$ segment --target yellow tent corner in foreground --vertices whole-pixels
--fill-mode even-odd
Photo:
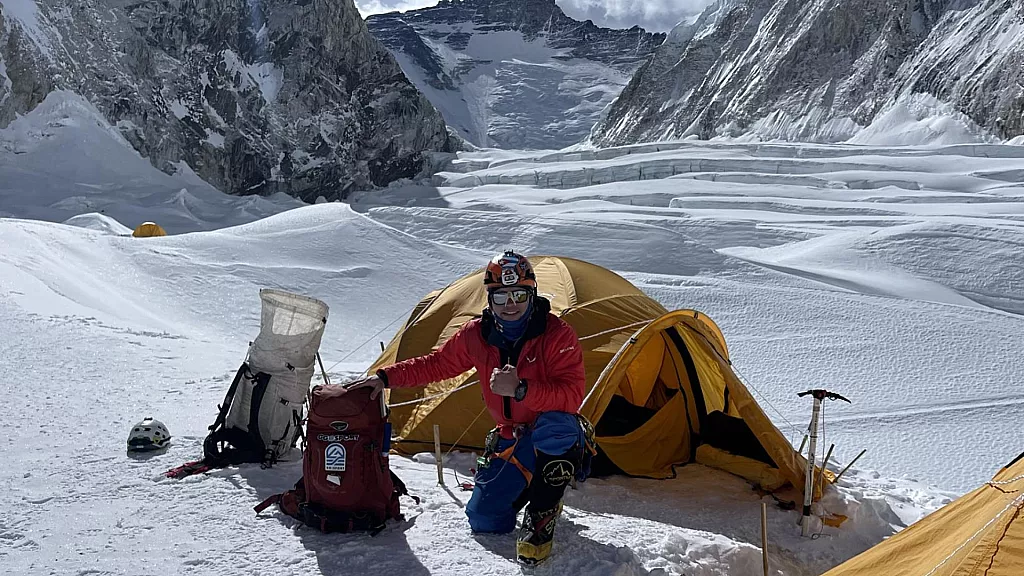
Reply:
[[[157,224],[153,222],[144,222],[135,228],[132,234],[133,237],[153,237],[166,236],[165,230]]]
[[[803,491],[806,461],[771,422],[732,369],[723,333],[710,318],[694,310],[669,311],[623,278],[602,267],[571,258],[530,255],[538,279],[539,293],[550,300],[552,311],[574,327],[583,346],[588,390],[581,411],[594,425],[600,452],[594,463],[594,474],[616,473],[655,478],[672,478],[674,466],[694,461],[733,472],[770,491],[788,482],[799,492]],[[443,445],[481,451],[484,436],[495,424],[484,407],[474,370],[455,378],[430,384],[424,388],[390,390],[391,420],[396,437],[395,451],[410,454],[433,449],[433,425],[440,425]],[[466,322],[480,315],[487,304],[481,269],[427,295],[415,307],[405,325],[369,370],[433,351]]]
[[[900,576],[1024,576],[1024,455],[1022,453],[987,483],[927,516],[883,542],[827,572],[822,576],[871,576],[875,575]]]

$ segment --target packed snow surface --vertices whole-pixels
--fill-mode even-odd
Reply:
[[[460,155],[430,182],[406,183],[338,203],[303,205],[288,199],[226,197],[195,178],[185,165],[174,177],[150,168],[83,102],[65,94],[0,131],[0,434],[4,465],[0,473],[0,565],[10,574],[517,574],[512,535],[471,535],[463,515],[473,455],[450,453],[444,461],[446,487],[438,486],[433,456],[392,457],[392,466],[422,502],[403,499],[405,522],[392,522],[381,536],[319,534],[274,511],[255,516],[254,504],[292,485],[301,473],[299,463],[242,466],[173,481],[161,472],[202,455],[201,442],[259,324],[259,288],[281,288],[324,300],[331,308],[321,353],[335,382],[363,372],[423,295],[482,265],[497,250],[578,257],[617,271],[669,308],[696,308],[722,327],[736,368],[783,434],[799,446],[812,405],[796,393],[821,386],[853,400],[826,403],[820,450],[836,444],[830,467],[836,471],[867,450],[822,504],[828,512],[850,516],[839,529],[815,526],[816,539],[800,538],[797,512],[782,509],[737,477],[697,465],[679,467],[677,478],[662,481],[620,477],[590,480],[569,491],[553,557],[537,574],[760,575],[759,506],[769,503],[769,554],[773,575],[814,575],[856,554],[985,480],[1022,450],[1018,419],[1024,398],[1024,364],[1018,362],[1024,331],[1024,148],[1010,145],[902,146],[830,146],[677,142],[603,150],[546,153],[484,150]],[[162,420],[175,436],[168,450],[140,458],[125,455],[129,427],[148,415]],[[144,219],[164,225],[169,236],[139,239],[125,234]]]

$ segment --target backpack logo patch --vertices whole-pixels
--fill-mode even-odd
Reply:
[[[348,422],[342,421],[335,421],[330,423],[330,427],[339,432],[343,432],[347,430],[349,426]]]
[[[324,470],[330,472],[344,472],[346,469],[346,464],[347,456],[345,446],[339,443],[332,443],[327,446],[325,450],[325,459]]]

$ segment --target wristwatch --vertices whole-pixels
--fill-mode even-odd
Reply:
[[[528,385],[526,379],[520,379],[519,383],[516,387],[514,391],[514,397],[516,401],[521,401],[524,399],[527,392]]]

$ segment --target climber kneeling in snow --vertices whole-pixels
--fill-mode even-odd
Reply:
[[[467,322],[436,351],[382,368],[376,375],[347,385],[349,389],[373,385],[375,395],[384,387],[415,387],[457,376],[474,367],[478,372],[485,404],[498,425],[488,436],[485,464],[477,471],[472,497],[465,509],[473,532],[513,532],[519,510],[526,505],[516,553],[521,563],[534,564],[548,558],[564,490],[580,469],[586,440],[578,413],[585,391],[585,373],[581,348],[574,328],[550,312],[550,302],[537,294],[537,278],[528,259],[509,250],[489,261],[484,277],[489,302],[481,318]]]

